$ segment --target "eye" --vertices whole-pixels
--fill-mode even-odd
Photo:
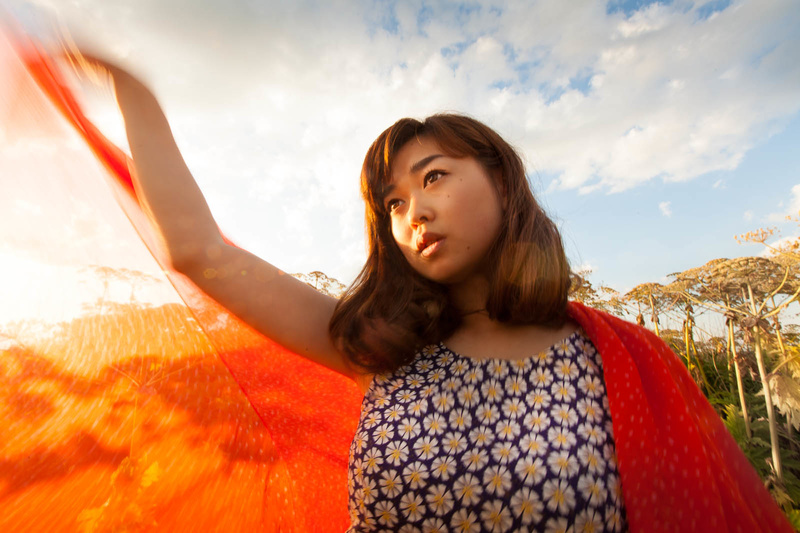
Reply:
[[[386,202],[386,211],[391,214],[392,213],[400,206],[401,202],[399,199],[391,199]]]
[[[423,182],[424,186],[430,185],[436,182],[446,174],[440,170],[430,170],[425,176]]]

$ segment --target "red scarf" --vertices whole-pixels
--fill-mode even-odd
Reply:
[[[255,334],[179,275],[165,268],[165,274],[190,310],[178,324],[167,311],[143,310],[123,326],[135,332],[172,329],[174,353],[133,358],[127,352],[87,366],[80,372],[72,370],[52,344],[26,345],[22,336],[0,346],[0,356],[23,370],[0,375],[0,407],[5,412],[50,402],[40,417],[8,417],[0,423],[0,487],[0,529],[14,531],[75,531],[79,524],[107,527],[124,524],[174,531],[220,530],[341,531],[347,527],[346,488],[347,451],[358,418],[360,395],[351,382],[284,350]],[[675,354],[648,330],[577,303],[569,304],[570,316],[582,326],[602,355],[624,499],[631,532],[746,532],[793,531],[755,472]],[[102,165],[123,211],[153,254],[157,253],[152,234],[133,194],[126,156],[103,136],[85,116],[49,58],[21,37],[11,46],[0,33],[0,80],[17,86],[19,100],[0,102],[0,112],[23,114],[19,129],[54,135],[52,125],[70,124]],[[137,387],[122,405],[123,373]],[[176,333],[194,318],[203,331]],[[30,157],[31,180],[40,179],[36,157]],[[119,410],[133,429],[105,415]],[[62,162],[65,171],[84,164],[71,158]],[[191,346],[180,352],[183,340],[192,338]],[[118,206],[100,205],[95,208],[106,211]],[[91,328],[88,341],[101,334]],[[67,197],[61,209],[70,209]]]

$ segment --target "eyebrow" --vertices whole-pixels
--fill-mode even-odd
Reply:
[[[434,160],[440,157],[443,157],[443,154],[433,154],[420,160],[413,164],[410,168],[410,173],[417,173],[429,163]]]

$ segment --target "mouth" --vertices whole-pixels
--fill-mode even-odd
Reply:
[[[423,257],[429,257],[437,251],[441,246],[444,240],[442,236],[435,234],[425,233],[417,239],[417,252]]]

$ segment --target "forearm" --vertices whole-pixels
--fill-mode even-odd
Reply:
[[[153,94],[139,81],[126,72],[107,65],[113,79],[117,100],[125,121],[126,131],[133,160],[133,179],[136,193],[164,241],[172,264],[177,266],[214,251],[207,249],[221,243],[221,236],[205,199],[181,156],[164,113]]]

